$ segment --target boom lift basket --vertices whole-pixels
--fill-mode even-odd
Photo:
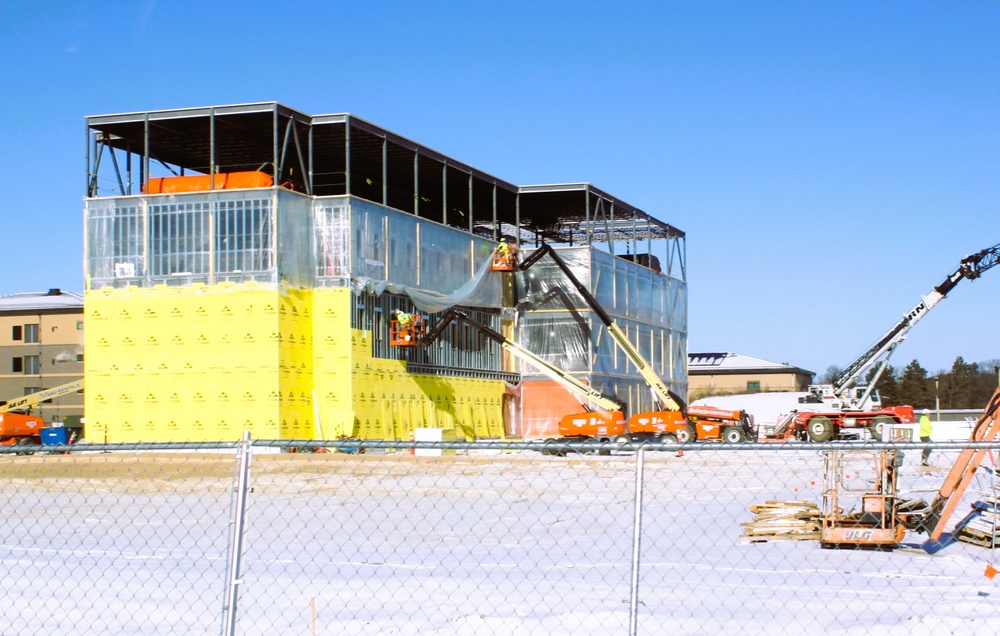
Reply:
[[[503,243],[494,249],[493,258],[491,269],[493,271],[507,272],[516,271],[517,267],[519,249],[517,245],[509,245]]]
[[[424,335],[426,331],[426,324],[422,315],[411,315],[408,320],[392,319],[390,325],[390,345],[395,346],[417,346],[420,340]]]

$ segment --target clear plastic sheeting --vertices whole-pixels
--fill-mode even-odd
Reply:
[[[277,189],[278,226],[277,245],[277,263],[280,280],[284,285],[304,289],[313,287],[313,252],[311,248],[310,231],[313,207],[311,197],[282,189]]]
[[[132,286],[207,284],[228,281],[278,282],[278,274],[275,259],[275,235],[274,226],[276,189],[258,189],[250,191],[219,192],[89,199],[85,200],[86,268],[89,289]],[[309,254],[308,244],[295,239],[296,232],[288,225],[298,216],[291,212],[284,231],[289,234],[285,248],[288,252]],[[290,270],[281,274],[301,284],[298,256],[284,265]]]
[[[601,391],[628,401],[634,410],[652,408],[652,401],[648,389],[640,391],[636,387],[645,387],[644,381],[636,378],[638,371],[611,336],[600,318],[552,259],[546,255],[518,276],[518,340],[520,344],[566,372],[586,375]],[[623,332],[631,343],[672,390],[680,394],[686,394],[686,283],[630,261],[586,247],[557,248],[557,254]],[[529,378],[538,375],[530,367],[520,370]]]
[[[88,199],[85,203],[85,223],[86,275],[89,287],[96,288],[112,285],[117,281],[134,284],[140,281],[145,271],[145,207],[143,199],[139,197]]]
[[[350,201],[351,255],[351,273],[356,279],[388,282],[444,295],[450,294],[461,288],[477,275],[478,268],[492,252],[494,243],[469,233],[352,197]]]
[[[518,315],[518,336],[521,344],[534,354],[565,372],[576,373],[589,373],[591,369],[591,320],[590,312],[562,312],[529,312]],[[532,365],[521,362],[518,371],[527,376],[541,376],[539,370]]]
[[[436,313],[456,305],[490,308],[500,308],[502,301],[502,276],[490,270],[493,243],[465,232],[364,201],[352,199],[350,206],[352,289],[358,294],[369,293],[377,296],[387,292],[409,296],[419,311]]]
[[[385,292],[409,297],[414,306],[422,312],[430,314],[441,312],[456,306],[487,308],[500,308],[502,297],[502,274],[491,270],[492,259],[485,259],[474,276],[461,287],[450,294],[445,295],[421,290],[414,287],[360,277],[353,277],[351,282],[352,290],[357,294],[369,293],[378,296]]]
[[[350,280],[350,224],[349,201],[346,196],[315,199],[313,211],[313,231],[315,251],[315,283],[317,287],[343,287],[348,285]]]

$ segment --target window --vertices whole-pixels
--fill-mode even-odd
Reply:
[[[24,343],[37,344],[39,341],[39,324],[26,324],[24,327]]]
[[[21,325],[14,325],[12,328],[12,340],[17,341],[22,340],[22,333],[23,329]]]
[[[23,357],[13,357],[12,360],[12,372],[19,373],[23,372]]]
[[[76,330],[78,331],[82,331],[84,327],[84,321],[79,319],[76,323]]]
[[[36,375],[40,373],[40,356],[36,355],[25,356],[23,365],[24,367],[24,374],[29,375]]]
[[[24,395],[29,395],[42,391],[42,387],[25,387],[24,391]]]
[[[761,389],[760,381],[747,381],[747,390],[750,391],[759,392]]]
[[[81,354],[76,354],[76,361],[82,363],[84,360],[84,354],[80,353]]]

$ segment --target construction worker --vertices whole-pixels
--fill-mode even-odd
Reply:
[[[920,441],[924,443],[930,442],[933,428],[930,417],[930,413],[929,409],[923,409],[919,421],[919,431]],[[922,452],[922,466],[928,466],[931,449],[925,448]]]
[[[404,341],[412,341],[412,334],[413,316],[410,314],[397,309],[395,312],[395,316],[398,327],[398,332]]]
[[[508,244],[505,239],[501,239],[499,244],[497,250],[498,257],[504,260],[508,260],[510,253],[510,248]]]

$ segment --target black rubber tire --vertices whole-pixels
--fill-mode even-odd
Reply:
[[[17,455],[33,455],[35,451],[34,448],[36,446],[30,438],[25,437],[18,439],[15,445],[18,448]]]
[[[722,438],[725,443],[740,443],[746,441],[745,433],[739,426],[726,426],[722,432]]]
[[[886,424],[890,425],[896,422],[893,417],[882,415],[874,418],[868,429],[873,439],[880,441],[882,440],[882,429]]]
[[[540,452],[543,455],[556,455],[557,453],[556,449],[559,444],[557,440],[553,438],[549,438],[543,442],[543,446]]]
[[[830,418],[823,416],[810,418],[806,426],[809,439],[814,442],[823,442],[831,440],[834,436],[835,429]]]
[[[664,433],[660,438],[661,441],[668,444],[673,443],[677,443],[678,439],[676,435],[669,433]]]
[[[676,436],[679,443],[684,444],[693,442],[697,440],[697,431],[694,424],[689,422],[682,429],[677,432]]]

